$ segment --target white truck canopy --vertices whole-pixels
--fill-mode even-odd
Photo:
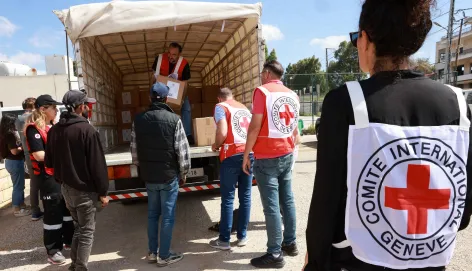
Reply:
[[[238,18],[254,18],[258,19],[261,15],[262,3],[252,4],[244,4],[172,1],[138,1],[134,2],[122,1],[114,1],[106,3],[98,3],[79,5],[60,11],[53,11],[59,18],[65,26],[68,34],[74,44],[80,38],[103,35],[113,33],[152,29],[205,22],[231,19]]]

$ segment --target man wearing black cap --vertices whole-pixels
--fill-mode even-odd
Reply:
[[[95,227],[95,216],[97,209],[97,202],[101,200],[101,207],[107,206],[108,177],[103,148],[100,142],[99,134],[82,115],[88,115],[88,103],[96,103],[95,99],[90,98],[83,92],[76,90],[71,90],[64,95],[63,102],[68,111],[62,114],[59,122],[49,132],[48,137],[52,144],[48,144],[46,152],[46,166],[55,168],[54,175],[57,180],[62,183],[62,193],[76,225],[71,247],[71,270],[87,270],[87,265],[92,246]]]
[[[184,256],[180,253],[175,253],[170,251],[176,204],[179,187],[179,180],[183,185],[190,167],[189,144],[181,121],[178,115],[174,114],[171,108],[165,104],[170,89],[164,84],[157,82],[152,86],[150,96],[152,104],[147,111],[136,116],[133,124],[131,138],[131,148],[133,164],[138,165],[140,178],[146,183],[148,198],[148,246],[149,252],[147,258],[148,262],[157,262],[158,266],[163,267],[180,261]],[[158,248],[158,221],[162,214],[162,221],[160,227],[160,245]]]

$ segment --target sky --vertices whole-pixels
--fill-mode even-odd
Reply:
[[[362,0],[259,0],[263,3],[262,13],[263,35],[267,41],[269,50],[275,49],[279,60],[285,67],[290,63],[294,63],[301,59],[315,55],[325,67],[325,48],[337,48],[340,42],[349,38],[349,32],[356,31],[361,8]],[[29,0],[19,1],[0,1],[0,59],[28,65],[37,69],[42,75],[45,71],[44,55],[66,55],[65,37],[63,25],[51,11],[58,9],[65,9],[75,5],[103,1],[87,0],[49,0],[45,1]],[[435,63],[435,43],[445,35],[446,31],[434,25],[423,47],[416,53],[415,57],[429,58],[431,63]],[[433,14],[434,21],[446,27],[450,0],[437,0],[437,9]],[[472,2],[468,0],[456,0],[456,9],[472,8]],[[211,2],[256,3],[258,0],[205,0]],[[472,17],[472,10],[468,10],[466,14]],[[329,59],[334,54],[330,50]]]

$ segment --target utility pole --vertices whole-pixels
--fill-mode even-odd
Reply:
[[[458,58],[460,47],[461,38],[463,25],[464,18],[462,19],[461,19],[459,35],[457,45],[455,59],[455,66],[454,66],[457,71],[458,59]],[[457,76],[455,76],[454,79],[454,86],[458,85],[457,84]]]
[[[325,48],[326,54],[326,73],[328,73],[328,49],[330,48]]]
[[[450,0],[450,7],[448,25],[448,33],[447,35],[448,39],[446,57],[446,84],[450,84],[451,64],[450,66],[451,58],[451,50],[453,34],[454,13],[455,7],[455,0]]]

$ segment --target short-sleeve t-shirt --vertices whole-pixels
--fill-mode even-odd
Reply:
[[[16,135],[12,133],[8,133],[5,138],[6,146],[3,147],[5,148],[3,151],[5,155],[4,159],[5,158],[11,160],[22,160],[24,159],[24,155],[23,151],[15,155],[10,151],[13,149],[17,149],[15,148],[21,147],[21,143],[19,139],[19,135]]]
[[[225,119],[226,119],[226,115],[225,111],[222,106],[218,105],[216,105],[215,110],[215,116],[214,114],[215,121],[217,124],[220,120]]]

